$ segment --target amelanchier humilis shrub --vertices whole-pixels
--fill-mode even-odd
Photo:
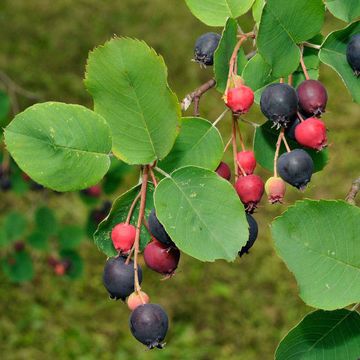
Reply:
[[[304,191],[315,172],[320,172],[328,163],[326,117],[327,91],[318,78],[321,64],[331,66],[342,79],[356,102],[360,102],[360,20],[360,6],[357,1],[287,0],[186,0],[188,7],[197,18],[209,26],[224,27],[221,35],[212,29],[194,41],[193,58],[201,67],[213,65],[214,77],[179,102],[167,82],[167,69],[162,57],[143,41],[124,37],[115,37],[90,52],[85,71],[85,85],[94,102],[93,110],[77,105],[54,102],[39,103],[18,114],[5,130],[5,139],[8,150],[22,170],[37,183],[60,192],[84,189],[97,184],[109,170],[111,158],[139,168],[141,181],[114,201],[108,215],[99,225],[94,235],[94,243],[108,257],[103,274],[104,284],[112,299],[127,299],[131,312],[129,326],[135,338],[150,348],[162,348],[169,322],[166,312],[160,305],[152,304],[150,298],[141,288],[146,284],[137,260],[142,252],[146,265],[166,278],[174,277],[182,251],[200,261],[233,260],[252,251],[258,229],[253,215],[265,191],[271,205],[284,200],[286,186],[292,186]],[[275,354],[275,359],[358,359],[360,355],[360,318],[355,305],[351,311],[344,308],[360,301],[360,209],[342,200],[304,200],[297,202],[272,222],[271,227],[276,251],[296,278],[302,300],[317,310],[304,318],[281,342]],[[200,117],[200,99],[202,94],[215,87],[214,99],[224,104],[224,112],[213,122]],[[255,125],[246,114],[257,103],[264,115],[262,126],[254,126],[254,149],[246,149],[241,128]],[[322,33],[326,11],[350,24],[324,37]],[[244,33],[237,18],[251,10],[255,19],[252,32]],[[227,122],[233,136],[224,141],[217,127],[220,121]],[[253,172],[258,165],[270,171],[269,179],[263,179]],[[224,153],[232,150],[233,158],[231,167],[223,161]],[[195,116],[183,116],[193,102]],[[243,46],[246,42],[254,48],[246,53]]]

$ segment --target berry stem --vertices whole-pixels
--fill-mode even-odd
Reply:
[[[281,142],[284,136],[284,128],[282,128],[279,134],[278,139],[276,145],[276,149],[274,159],[274,177],[278,177],[277,170],[277,162],[279,155],[281,144]]]
[[[146,197],[148,181],[149,169],[149,165],[146,165],[144,168],[140,193],[140,206],[138,219],[136,229],[136,234],[134,244],[134,288],[136,293],[141,297],[140,293],[141,289],[139,282],[138,273],[138,257],[139,249],[140,235],[140,231],[144,216],[146,203]],[[143,303],[143,298],[142,301]]]
[[[280,84],[283,84],[284,83],[284,79],[282,76],[279,81]]]
[[[125,223],[128,224],[130,223],[130,220],[133,213],[135,207],[140,197],[141,193],[139,192],[133,201],[130,207]]]
[[[192,102],[194,102],[194,114],[195,116],[199,116],[199,104],[201,96],[216,85],[216,81],[212,78],[198,88],[196,89],[192,92],[185,96],[181,103],[181,109],[182,111],[186,111],[188,109]]]
[[[284,134],[282,135],[282,139],[285,145],[287,152],[291,152],[291,149],[288,144],[286,138]]]
[[[238,170],[237,155],[237,151],[236,132],[236,126],[237,118],[235,114],[233,112],[232,117],[232,143],[233,153],[234,169],[235,181],[237,181],[238,177]]]
[[[224,152],[223,150],[224,154],[228,149],[230,145],[232,142],[232,136],[231,136],[226,144],[224,148]]]
[[[243,151],[245,151],[245,147],[242,135],[238,121],[238,119],[237,117],[235,123],[237,130],[237,131],[239,135],[240,142],[242,150]]]
[[[299,119],[301,122],[305,121],[303,117],[300,113],[301,112],[297,112],[297,114],[299,118]]]
[[[154,173],[152,167],[150,167],[150,175],[153,183],[155,187],[159,184],[158,183]]]
[[[310,77],[307,70],[304,60],[303,55],[303,47],[301,47],[301,51],[300,62],[303,72],[307,81],[308,79],[309,81]]]
[[[288,83],[291,87],[293,84],[293,74],[290,74],[288,77]]]

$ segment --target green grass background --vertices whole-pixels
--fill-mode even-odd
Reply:
[[[144,287],[154,302],[162,304],[169,314],[171,323],[167,339],[168,345],[164,351],[147,351],[131,337],[128,327],[128,310],[121,302],[109,302],[101,280],[104,257],[89,240],[80,249],[86,263],[84,277],[74,282],[53,276],[43,260],[36,263],[37,276],[32,282],[22,285],[11,284],[0,272],[0,358],[5,360],[18,359],[74,359],[81,360],[104,359],[179,359],[184,360],[209,359],[244,360],[271,359],[281,337],[311,309],[305,306],[297,294],[297,287],[293,277],[275,253],[270,236],[269,223],[298,198],[344,198],[352,179],[360,175],[359,107],[353,103],[342,82],[332,70],[323,65],[320,75],[329,92],[329,104],[325,119],[329,130],[331,162],[322,173],[315,175],[309,189],[303,194],[289,189],[285,205],[272,207],[263,200],[256,217],[260,225],[260,236],[251,254],[231,264],[222,261],[207,264],[201,263],[183,255],[176,277],[162,283],[157,275],[144,268]],[[91,100],[84,88],[82,81],[88,51],[110,38],[113,34],[143,39],[163,55],[169,69],[169,83],[181,99],[188,92],[211,77],[211,69],[202,70],[191,61],[194,41],[202,33],[211,30],[194,18],[181,0],[117,0],[111,1],[89,0],[2,0],[0,4],[0,68],[22,86],[42,95],[44,99],[84,104],[91,107]],[[53,207],[63,219],[74,218],[80,223],[85,221],[85,206],[72,194],[67,196],[42,199]],[[17,197],[1,194],[0,209],[2,216],[15,207],[31,217],[34,208],[34,197]],[[214,120],[223,108],[220,94],[213,90],[204,96],[201,106],[202,116]],[[329,17],[323,34],[346,25]],[[256,108],[248,117],[259,123],[264,120]],[[251,17],[242,17],[241,22],[244,29],[252,29]],[[229,118],[221,123],[222,132],[229,133]],[[124,190],[135,179],[135,175],[129,177],[120,190]],[[24,108],[32,103],[21,97],[20,106]],[[250,146],[252,129],[247,129],[246,138]],[[257,170],[265,176],[270,174]]]

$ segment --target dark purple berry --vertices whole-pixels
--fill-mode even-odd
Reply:
[[[157,240],[165,245],[166,245],[170,246],[175,244],[173,242],[161,223],[159,221],[156,215],[156,212],[154,208],[153,208],[149,216],[148,221],[149,228],[151,233]]]
[[[297,89],[299,104],[300,109],[306,114],[312,116],[321,116],[322,113],[325,112],[328,97],[326,89],[320,81],[310,79],[302,82]]]
[[[248,254],[250,249],[251,249],[255,242],[257,238],[258,234],[258,226],[256,221],[253,217],[253,216],[247,213],[246,212],[246,216],[249,226],[249,237],[247,243],[241,249],[238,256],[242,257],[245,253]]]
[[[202,35],[196,40],[194,52],[194,60],[199,63],[208,66],[213,65],[213,59],[214,53],[218,46],[221,36],[218,34],[211,32]]]
[[[279,83],[275,83],[267,86],[261,95],[260,106],[263,113],[268,119],[272,121],[277,128],[282,127],[280,126],[286,127],[293,120],[297,113],[298,109],[298,98],[296,92],[294,88],[287,84]]]
[[[127,265],[126,262],[126,258],[121,256],[108,259],[105,265],[103,275],[103,282],[105,287],[109,293],[111,299],[121,299],[124,301],[134,290],[134,264],[131,259]],[[142,271],[140,266],[138,264],[138,273],[139,283],[143,282],[142,281]]]
[[[355,76],[359,77],[360,75],[360,33],[359,33],[352,36],[347,46],[346,54],[347,58],[347,60],[352,69],[353,69]]]
[[[168,328],[168,317],[162,306],[155,304],[146,304],[137,306],[130,316],[129,323],[130,329],[133,335],[137,340],[145,345],[150,349],[156,348],[162,349],[164,346],[163,341],[165,338]]]
[[[296,149],[289,152],[285,153],[280,156],[277,163],[277,170],[281,178],[288,183],[293,186],[301,190],[305,189],[306,185],[310,182],[312,175],[314,171],[314,164],[312,159],[309,154],[305,151],[301,149]]]

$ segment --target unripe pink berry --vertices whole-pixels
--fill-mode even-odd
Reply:
[[[254,102],[254,93],[250,87],[242,85],[229,89],[226,95],[226,104],[233,112],[243,114],[248,112]]]
[[[260,201],[264,192],[264,185],[263,181],[260,176],[254,175],[248,175],[239,178],[235,184],[235,188],[241,200],[245,206],[248,212],[253,212]]]
[[[320,151],[327,146],[327,136],[326,127],[324,122],[314,117],[312,117],[300,123],[295,129],[295,136],[296,140],[299,144],[309,148],[314,149]]]
[[[146,265],[151,269],[161,274],[166,275],[172,275],[177,268],[180,257],[180,253],[179,249],[174,246],[169,246],[162,243],[154,239],[145,247],[143,255]]]
[[[92,186],[87,189],[86,190],[88,196],[95,197],[100,197],[102,190],[101,186],[99,185],[96,185]]]
[[[145,292],[141,291],[140,290],[140,294],[135,292],[134,292],[128,296],[127,302],[128,308],[132,311],[137,307],[141,305],[146,304],[150,302],[150,298],[149,297]],[[140,295],[141,293],[141,297]]]
[[[254,171],[256,166],[256,160],[255,155],[253,151],[242,151],[237,153],[237,161],[239,165],[244,170],[247,175],[253,174]]]
[[[221,162],[215,171],[221,177],[227,180],[230,180],[231,176],[231,171],[229,166],[225,162]]]
[[[128,253],[131,249],[134,243],[136,235],[136,229],[133,225],[124,223],[119,223],[112,229],[111,236],[112,241],[114,246],[116,250],[121,252],[122,253]]]
[[[282,203],[286,190],[286,183],[279,177],[270,177],[265,184],[265,190],[268,196],[269,203],[273,204],[278,203]]]

